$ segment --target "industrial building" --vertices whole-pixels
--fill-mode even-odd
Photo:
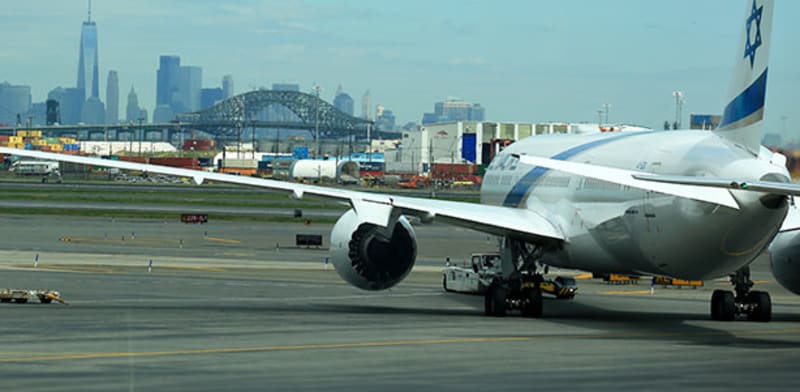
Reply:
[[[416,131],[405,131],[398,149],[386,151],[386,171],[396,173],[413,173],[428,172],[431,163],[445,163],[454,164],[461,163],[482,165],[489,163],[494,155],[510,143],[533,135],[583,133],[600,132],[604,129],[611,130],[612,128],[601,128],[598,124],[553,122],[537,123],[505,122],[479,122],[460,121],[452,122],[429,124]],[[613,130],[642,130],[645,128],[616,126]]]

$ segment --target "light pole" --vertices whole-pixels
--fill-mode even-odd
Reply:
[[[676,113],[674,129],[681,129],[681,119],[682,115],[681,115],[683,99],[683,91],[673,91],[671,95],[675,98],[675,102],[676,108],[675,106]]]
[[[598,127],[601,127],[603,123],[602,122],[603,109],[599,109],[597,110],[598,122]]]
[[[138,154],[141,158],[142,152],[141,154],[143,135],[143,130],[142,126],[144,119],[145,121],[144,117],[139,116],[141,117],[138,117],[139,127],[139,135],[138,150]]]
[[[604,107],[605,121],[606,126],[609,122],[609,108],[612,106],[608,103],[604,103],[603,106]]]
[[[256,120],[254,119],[252,120],[251,121],[251,130],[252,150],[252,157],[255,161],[256,147],[256,137],[255,130]]]
[[[319,116],[320,92],[321,88],[319,85],[315,85],[314,88],[316,95],[317,99],[315,103],[315,158],[319,157],[320,150],[319,133]]]
[[[177,125],[179,133],[180,142],[178,143],[180,144],[179,151],[180,151],[179,156],[182,157],[183,155],[183,150],[185,142],[184,139],[183,130],[181,126],[180,120],[178,120]]]

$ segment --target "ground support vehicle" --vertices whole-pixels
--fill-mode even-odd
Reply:
[[[501,256],[495,253],[473,254],[469,266],[448,265],[443,272],[443,287],[445,291],[469,294],[485,294],[489,291],[489,287],[502,275]],[[515,284],[516,289],[509,292],[521,295],[531,296],[527,291],[537,288],[543,294],[548,294],[559,299],[573,299],[576,293],[577,287],[575,278],[559,276],[551,280],[545,279],[540,275],[522,274]],[[517,302],[524,302],[522,298],[518,298]]]
[[[67,304],[64,300],[60,298],[60,294],[58,291],[46,290],[13,289],[6,288],[4,289],[0,289],[0,302],[4,303],[8,303],[12,302],[21,304],[29,302],[31,300],[36,299],[43,304],[48,304],[54,301],[63,304]]]

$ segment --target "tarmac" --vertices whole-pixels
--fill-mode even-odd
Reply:
[[[440,271],[447,256],[457,264],[471,252],[491,251],[497,243],[482,234],[441,225],[418,226],[420,263],[406,281],[385,292],[364,292],[345,284],[324,262],[330,225],[212,221],[206,225],[190,225],[156,220],[0,215],[0,287],[54,289],[70,304],[0,304],[0,389],[21,391],[204,390],[333,390],[380,391],[547,390],[794,390],[796,385],[796,369],[800,354],[800,299],[776,285],[763,256],[752,267],[757,287],[773,294],[773,322],[711,322],[708,303],[713,289],[730,287],[726,281],[710,281],[701,289],[656,288],[651,296],[649,285],[611,286],[597,280],[579,280],[579,293],[575,300],[546,300],[544,319],[528,319],[517,316],[495,318],[483,316],[482,297],[449,293],[442,291]],[[295,233],[320,233],[325,241],[319,250],[293,246]]]

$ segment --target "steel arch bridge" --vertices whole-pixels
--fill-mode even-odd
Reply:
[[[351,116],[339,110],[329,103],[316,96],[296,91],[256,90],[231,97],[199,112],[180,114],[176,117],[188,126],[195,127],[223,137],[235,136],[240,129],[249,127],[264,128],[299,129],[314,131],[319,128],[320,138],[334,138],[347,137],[364,138],[370,126],[374,133],[374,122]],[[283,106],[297,118],[278,121],[268,118],[268,109]]]

